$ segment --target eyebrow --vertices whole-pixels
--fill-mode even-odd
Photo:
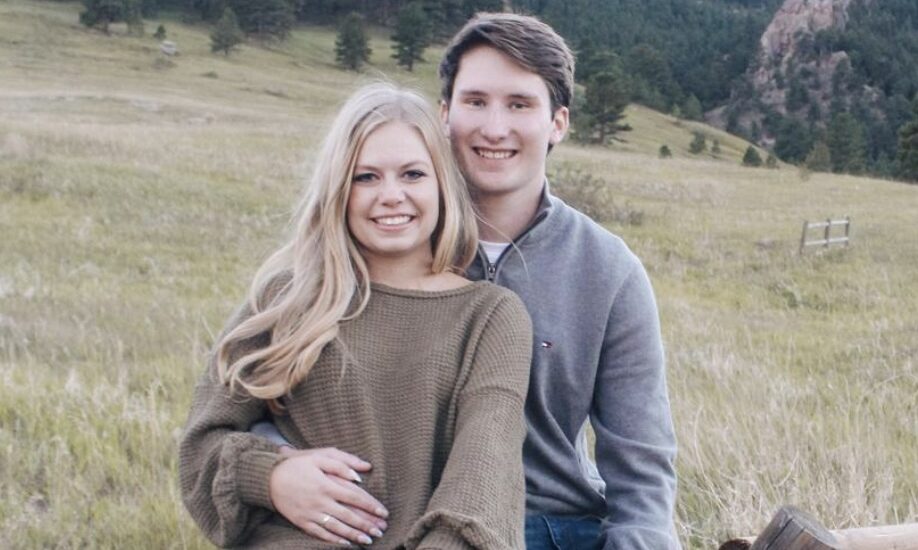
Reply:
[[[404,170],[410,167],[415,166],[422,166],[426,168],[432,168],[433,165],[424,160],[415,160],[405,163],[398,167],[398,170]],[[354,167],[354,173],[363,170],[370,170],[377,171],[378,167],[371,164],[359,164]]]
[[[510,99],[534,101],[540,100],[537,94],[523,93],[513,93],[508,96]],[[484,91],[476,89],[465,89],[456,91],[459,96],[489,96],[490,94]]]

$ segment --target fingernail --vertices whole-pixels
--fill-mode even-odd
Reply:
[[[357,483],[358,483],[362,484],[363,482],[362,478],[356,471],[352,470],[351,469],[350,474],[351,479]]]
[[[378,516],[385,518],[388,517],[388,512],[383,508],[377,508],[374,513]]]
[[[348,547],[353,547],[353,545],[350,541],[342,539],[340,542],[340,544],[341,544]]]
[[[370,534],[377,538],[379,538],[383,536],[383,534],[381,530],[377,528],[373,528],[372,530],[371,528]]]
[[[372,544],[372,540],[369,536],[365,535],[360,535],[358,538],[361,544],[367,545]]]
[[[383,521],[384,520],[379,520],[377,523],[378,528],[382,530],[384,530],[388,528],[387,522]]]

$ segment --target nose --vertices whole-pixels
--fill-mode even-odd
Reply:
[[[497,142],[505,138],[509,134],[509,129],[507,115],[501,107],[497,106],[492,106],[488,111],[486,118],[480,130],[482,136],[486,139],[492,142]]]
[[[384,178],[380,187],[380,192],[379,199],[382,204],[387,205],[395,205],[399,204],[405,200],[405,192],[400,182],[395,177],[389,176]]]

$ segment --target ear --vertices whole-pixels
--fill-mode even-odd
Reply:
[[[444,125],[444,130],[448,126],[449,120],[449,105],[447,101],[442,98],[439,102],[439,109],[441,121]]]
[[[569,127],[569,108],[561,106],[556,110],[552,118],[552,130],[549,141],[550,145],[555,145],[562,141]]]

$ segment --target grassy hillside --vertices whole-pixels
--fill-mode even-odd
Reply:
[[[204,355],[261,260],[278,242],[292,202],[334,108],[356,85],[379,76],[418,86],[435,97],[435,64],[422,63],[414,74],[395,69],[383,32],[374,38],[373,68],[358,76],[333,67],[333,33],[323,29],[297,29],[289,42],[269,48],[247,47],[229,58],[210,54],[206,29],[164,21],[182,55],[164,64],[152,38],[128,38],[117,27],[109,38],[77,25],[79,4],[0,1],[0,368],[0,547],[208,547],[185,514],[176,490],[176,446]],[[722,135],[722,158],[689,158],[690,124],[634,107],[627,121],[636,129],[609,150],[564,144],[551,156],[558,189],[579,204],[593,208],[644,260],[656,288],[667,348],[670,390],[680,444],[678,528],[687,547],[709,548],[728,535],[757,533],[780,504],[795,503],[836,528],[918,520],[918,305],[917,186],[815,173],[803,179],[796,169],[743,169],[737,161],[746,144]],[[802,220],[845,215],[853,219],[853,247],[799,257],[796,252]],[[659,144],[668,143],[676,158],[657,160]]]

